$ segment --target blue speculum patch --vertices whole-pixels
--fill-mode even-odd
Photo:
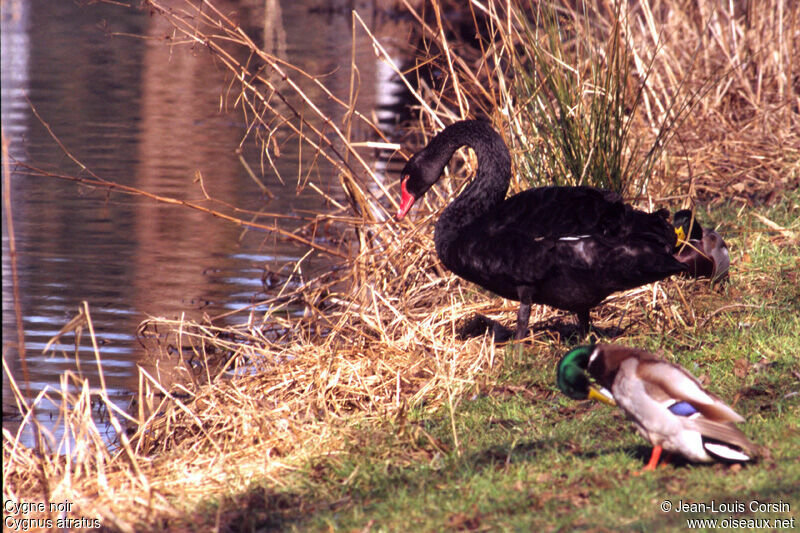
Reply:
[[[682,416],[687,417],[692,415],[698,412],[690,403],[683,401],[674,404],[669,407],[668,410],[677,416]]]

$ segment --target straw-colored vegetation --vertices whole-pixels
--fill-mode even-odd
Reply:
[[[457,341],[457,324],[477,312],[511,323],[515,305],[480,291],[442,269],[432,248],[432,221],[449,196],[467,180],[475,162],[467,152],[451,168],[455,180],[445,179],[415,213],[413,223],[394,223],[396,184],[383,182],[364,158],[364,141],[391,142],[365,117],[351,111],[359,89],[355,64],[351,95],[334,95],[316,78],[264,52],[211,2],[188,2],[174,10],[152,0],[146,5],[175,27],[174,43],[201,43],[236,76],[228,101],[254,125],[250,139],[262,147],[262,170],[269,173],[277,139],[297,138],[334,168],[347,203],[294,232],[251,218],[238,222],[270,228],[341,258],[345,267],[312,280],[292,275],[267,304],[271,309],[236,327],[160,319],[143,322],[138,334],[154,358],[181,358],[187,379],[169,385],[143,371],[135,411],[122,414],[108,398],[103,385],[65,376],[59,399],[66,436],[60,443],[43,437],[37,449],[27,449],[3,429],[4,498],[19,502],[74,502],[71,516],[97,517],[109,528],[120,531],[291,528],[476,529],[584,526],[646,528],[680,523],[656,508],[661,498],[790,500],[792,517],[800,504],[798,450],[798,262],[800,154],[800,7],[793,2],[642,1],[618,11],[605,2],[564,2],[545,12],[539,3],[469,2],[466,6],[482,39],[471,44],[456,41],[436,1],[419,12],[404,2],[401,8],[416,18],[417,65],[392,65],[413,95],[420,141],[455,119],[483,115],[504,135],[514,155],[517,190],[553,181],[616,187],[645,206],[683,207],[701,201],[700,221],[716,220],[732,251],[731,283],[715,290],[702,281],[670,280],[613,296],[594,312],[596,324],[628,326],[618,342],[659,350],[712,381],[711,387],[752,421],[744,429],[773,456],[746,468],[672,466],[640,479],[629,475],[641,462],[641,440],[615,411],[566,401],[554,388],[553,366],[566,345],[551,328],[535,329],[520,354],[485,337]],[[96,402],[104,404],[120,438],[112,450],[105,445],[90,415]],[[341,105],[340,117],[327,117],[301,89],[310,82]],[[344,243],[337,250],[308,238],[319,225],[334,222]],[[552,324],[573,319],[547,308],[535,308],[530,322]],[[81,331],[94,340],[88,307],[62,334]],[[14,384],[25,425],[34,424],[30,412],[41,398],[26,400]],[[356,120],[373,132],[371,139],[350,138]],[[425,73],[432,63],[443,73],[432,87]],[[368,32],[356,12],[352,29]],[[219,206],[218,215],[246,218]],[[98,179],[94,186],[118,187]]]

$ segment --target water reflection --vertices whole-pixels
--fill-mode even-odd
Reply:
[[[3,0],[2,5],[2,125],[14,160],[57,172],[88,176],[54,141],[29,106],[26,97],[72,155],[98,176],[156,194],[204,203],[198,176],[211,196],[240,208],[301,214],[329,209],[324,199],[308,187],[309,182],[341,201],[338,184],[329,167],[309,153],[301,157],[296,140],[284,144],[274,163],[288,187],[283,187],[272,170],[262,179],[276,198],[269,201],[247,175],[236,153],[247,126],[241,112],[220,101],[232,87],[229,74],[203,46],[168,46],[175,35],[164,19],[144,11],[107,4],[80,5],[49,0]],[[305,248],[261,232],[247,231],[198,211],[34,175],[12,164],[11,199],[25,341],[31,389],[58,388],[59,376],[66,370],[77,371],[72,336],[63,337],[51,356],[41,355],[48,340],[88,301],[103,360],[105,379],[114,401],[124,409],[138,384],[136,364],[149,365],[133,336],[139,323],[148,316],[212,315],[249,305],[260,292],[262,267],[278,270],[307,253]],[[318,74],[337,96],[346,100],[350,88],[351,20],[348,10],[319,13],[309,9],[315,1],[217,2],[222,12],[234,14],[248,33],[262,39],[264,48],[309,72]],[[393,103],[399,90],[362,31],[358,33],[355,54],[361,85],[358,109],[368,115]],[[9,235],[3,230],[3,354],[15,378],[21,382],[9,256]],[[364,19],[374,21],[376,34],[402,42],[402,29],[369,3],[358,7]],[[93,352],[85,341],[79,350],[80,369],[94,387],[98,385]],[[342,114],[311,82],[303,89],[334,118]],[[331,258],[315,253],[306,258],[303,269],[309,274],[329,267]],[[4,373],[3,410],[14,411],[14,402]],[[259,168],[260,157],[250,145],[244,150],[252,168]],[[53,413],[45,411],[39,416],[47,427]],[[354,138],[372,138],[367,131],[355,130]],[[245,320],[246,312],[227,320]],[[14,430],[14,424],[4,420],[4,427]]]

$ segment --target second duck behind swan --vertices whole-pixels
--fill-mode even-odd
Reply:
[[[531,303],[543,304],[577,313],[580,335],[587,333],[590,325],[589,310],[613,292],[629,289],[662,279],[685,270],[685,266],[674,258],[677,236],[664,211],[649,213],[634,209],[613,192],[584,186],[532,188],[505,199],[511,176],[510,154],[500,135],[487,123],[473,120],[455,122],[446,128],[410,159],[402,171],[401,204],[397,219],[403,218],[416,200],[422,197],[438,180],[454,152],[464,144],[474,150],[478,160],[476,176],[460,195],[447,206],[436,223],[434,238],[437,254],[444,265],[455,274],[503,297],[520,302],[514,338],[519,339],[526,337]]]

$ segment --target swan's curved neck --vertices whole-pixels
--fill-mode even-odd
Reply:
[[[478,162],[478,166],[475,177],[459,196],[448,205],[436,223],[434,237],[437,253],[441,257],[445,256],[448,245],[453,242],[460,231],[481,216],[503,202],[510,182],[510,154],[502,138],[489,124],[479,121],[464,121],[453,124],[442,132],[430,144],[443,159],[442,170],[458,147],[466,145],[474,149]]]

